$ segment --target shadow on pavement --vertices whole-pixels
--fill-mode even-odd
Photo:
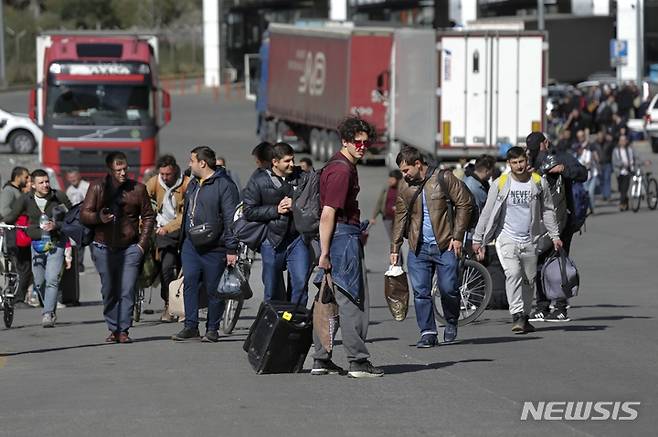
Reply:
[[[583,308],[634,308],[638,306],[636,305],[625,305],[601,304],[598,304],[594,305],[572,305],[571,307],[572,309]]]
[[[503,337],[495,337],[477,338],[460,340],[454,345],[462,345],[467,344],[474,345],[491,344],[508,343],[521,341],[532,340],[537,340],[541,337],[527,336],[515,336]]]
[[[536,326],[536,332],[555,331],[578,332],[597,331],[601,331],[607,329],[609,325],[586,325],[582,326],[574,325],[554,325],[556,326],[540,327]]]
[[[572,321],[611,321],[615,320],[634,319],[653,319],[653,317],[647,316],[623,316],[596,316],[580,318],[581,317],[572,319]]]
[[[461,363],[478,362],[492,362],[492,359],[468,359],[469,360],[439,362],[428,364],[404,364],[386,365],[380,366],[384,371],[386,375],[410,373],[428,370],[435,370]]]
[[[377,338],[370,338],[366,339],[366,343],[373,343],[391,341],[396,341],[400,339],[397,337],[379,337]],[[342,340],[335,340],[333,345],[342,345]]]
[[[61,351],[107,346],[110,347],[118,345],[115,343],[107,343],[104,342],[100,343],[95,343],[91,344],[70,346],[54,348],[38,349],[18,352],[0,353],[0,357],[7,357],[23,355],[38,354]],[[139,343],[153,341],[171,340],[169,336],[155,336],[153,337],[134,339],[134,343]],[[125,345],[124,347],[129,347],[129,345]]]

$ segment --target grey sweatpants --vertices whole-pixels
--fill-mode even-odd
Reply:
[[[339,321],[342,338],[342,342],[349,362],[367,360],[370,356],[365,343],[369,324],[369,299],[367,287],[364,293],[364,311],[362,311],[340,291],[336,289],[335,296],[339,309]],[[314,359],[319,360],[327,360],[331,359],[331,352],[326,352],[314,330],[313,335],[315,348]]]
[[[510,314],[514,314],[523,312],[526,315],[530,313],[534,294],[534,288],[538,257],[536,244],[532,243],[518,243],[501,233],[497,239],[495,244],[498,256],[506,277],[506,293],[509,305]]]

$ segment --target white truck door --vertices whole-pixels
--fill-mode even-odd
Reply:
[[[486,134],[488,125],[487,120],[489,112],[488,109],[488,97],[487,82],[489,75],[487,53],[487,38],[483,36],[465,37],[466,66],[465,73],[466,95],[466,107],[465,128],[466,146],[482,147],[487,145],[487,141]]]
[[[520,66],[519,83],[518,120],[517,143],[525,143],[525,139],[531,131],[542,131],[543,110],[543,84],[544,86],[543,73],[544,69],[543,40],[542,36],[523,36],[519,41],[519,60]]]
[[[466,58],[465,54],[466,40],[463,36],[443,36],[440,41],[440,97],[441,145],[462,146],[466,144],[466,113],[467,109],[466,86]]]

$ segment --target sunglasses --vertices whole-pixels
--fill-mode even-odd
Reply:
[[[358,149],[367,148],[371,146],[371,141],[367,140],[353,140],[352,143]]]

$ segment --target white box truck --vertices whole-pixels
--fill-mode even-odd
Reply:
[[[392,141],[387,159],[389,165],[394,165],[395,157],[402,144],[414,145],[440,160],[455,160],[487,153],[497,156],[508,145],[523,144],[527,135],[534,130],[543,130],[546,91],[548,46],[545,33],[528,31],[464,31],[436,32],[432,30],[398,29],[395,34],[391,69],[392,75],[392,90],[388,123]]]

